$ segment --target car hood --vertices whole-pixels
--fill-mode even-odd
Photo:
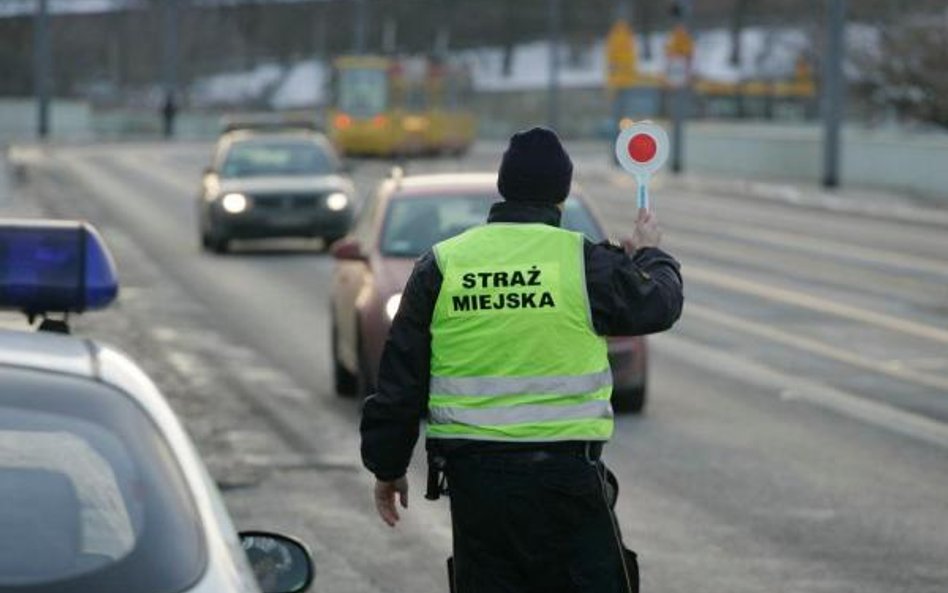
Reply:
[[[396,293],[402,292],[414,266],[416,260],[413,258],[404,258],[386,257],[382,256],[379,261],[379,265],[376,270],[375,279],[378,292],[384,298]]]
[[[319,192],[342,191],[350,195],[353,193],[353,187],[350,181],[344,177],[337,175],[322,175],[318,176],[264,176],[244,178],[221,178],[220,183],[221,192],[269,193],[286,192]]]

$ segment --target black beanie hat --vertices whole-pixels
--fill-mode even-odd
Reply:
[[[503,156],[499,171],[497,185],[499,192],[504,199],[510,201],[525,201],[555,204],[563,201],[569,196],[573,168],[572,163],[555,132],[546,128],[536,127],[529,130],[515,133],[511,138],[508,147]]]

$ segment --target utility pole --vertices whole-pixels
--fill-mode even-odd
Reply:
[[[38,0],[34,23],[34,85],[37,109],[36,132],[39,139],[44,140],[49,136],[49,116],[51,55],[49,33],[49,23],[48,4],[47,0]]]
[[[438,16],[433,48],[433,54],[440,59],[447,59],[450,44],[451,32],[451,28],[453,17],[453,9],[452,0],[439,0],[437,14]]]
[[[313,57],[318,63],[327,61],[328,51],[327,9],[319,4],[313,5],[313,33],[314,37],[313,50]]]
[[[689,31],[691,18],[691,0],[679,0],[673,5],[672,14],[678,22],[677,27],[670,37],[669,43],[666,49],[669,57],[669,80],[674,88],[671,107],[673,124],[671,146],[671,169],[673,173],[680,173],[683,169],[684,137],[684,127],[690,105],[691,72],[690,73],[693,44]]]
[[[382,53],[392,55],[396,54],[397,42],[398,24],[394,17],[388,17],[384,20],[382,35]]]
[[[368,0],[355,0],[356,6],[354,41],[353,52],[357,54],[365,53],[366,49],[367,21],[368,16],[367,14],[368,8],[366,4]]]
[[[823,187],[834,188],[839,185],[840,140],[840,132],[843,115],[843,76],[842,67],[844,54],[846,10],[845,0],[829,0],[827,15],[827,49],[823,75],[823,84],[824,156]]]
[[[174,136],[174,124],[177,111],[178,63],[178,29],[179,25],[178,0],[163,0],[163,45],[164,77],[164,103],[162,107],[163,133],[165,139]]]
[[[748,0],[736,0],[731,17],[731,47],[730,64],[736,67],[740,67],[743,49],[742,35],[749,5]]]
[[[652,60],[652,33],[651,4],[652,0],[636,0],[637,14],[637,20],[636,27],[642,40],[642,56],[644,60]]]
[[[555,130],[558,124],[559,116],[559,91],[560,57],[559,53],[561,9],[560,0],[548,0],[549,14],[548,18],[549,34],[549,74],[548,97],[548,126]]]

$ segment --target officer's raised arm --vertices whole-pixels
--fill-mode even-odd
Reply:
[[[598,334],[607,336],[641,335],[663,331],[671,327],[680,317],[683,303],[683,288],[678,262],[659,247],[661,232],[654,212],[642,209],[638,213],[635,230],[631,238],[624,240],[621,246],[605,243],[599,244],[587,243],[585,252],[587,286],[594,325]]]

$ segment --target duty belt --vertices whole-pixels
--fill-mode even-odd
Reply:
[[[540,461],[557,456],[573,456],[595,461],[600,459],[604,444],[600,441],[563,441],[561,442],[505,444],[491,443],[485,443],[486,447],[480,447],[472,444],[446,454],[447,459],[475,456],[495,456],[522,461]]]

